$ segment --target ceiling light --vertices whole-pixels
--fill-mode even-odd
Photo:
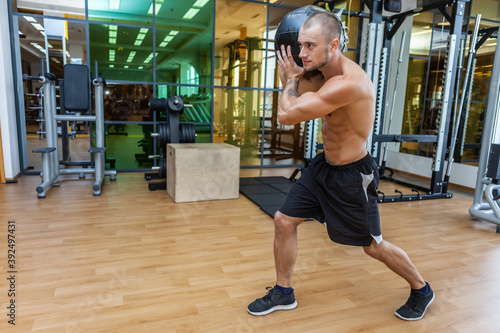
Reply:
[[[127,69],[130,67],[127,65],[125,65],[124,68]]]
[[[139,66],[138,69],[143,69],[144,67],[143,66]]]
[[[163,4],[164,0],[157,0],[156,2],[155,11],[155,15],[157,15]],[[148,14],[152,14],[153,10],[153,3],[149,6]]]
[[[141,28],[138,34],[134,43],[135,46],[140,46],[142,43],[145,37],[149,30],[150,29],[145,28]]]
[[[148,63],[152,60],[153,56],[153,53],[151,53],[144,61],[144,63]],[[155,54],[158,55],[158,53]]]
[[[132,61],[136,54],[136,51],[131,51],[128,57],[127,62],[130,62],[128,63],[132,62]]]
[[[193,7],[201,8],[207,4],[209,0],[198,0],[194,3]]]
[[[111,49],[113,50],[109,50],[109,60],[110,62],[115,61],[115,50]]]
[[[191,19],[198,13],[200,9],[195,8],[191,8],[191,10],[190,8],[184,16],[183,19]]]
[[[110,68],[114,68],[114,64],[110,64],[109,67]]]
[[[108,39],[109,44],[116,44],[117,40],[117,32],[118,26],[116,25],[109,25],[109,41]]]
[[[32,22],[36,23],[37,22],[36,19],[32,18],[34,17],[28,16],[23,16],[28,22]]]
[[[109,4],[108,5],[109,9],[119,9],[120,7],[120,0],[109,0]]]
[[[32,23],[32,24],[36,29],[40,31],[44,31],[44,28],[41,24],[37,23]]]
[[[168,35],[167,35],[159,46],[161,47],[165,47],[179,32],[180,31],[173,30],[171,31],[170,31]]]
[[[153,57],[153,53],[151,53],[144,61],[144,63],[149,63]]]
[[[46,50],[38,44],[36,43],[29,43],[43,53],[46,53]]]

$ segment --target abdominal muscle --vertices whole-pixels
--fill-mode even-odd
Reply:
[[[337,110],[335,116],[328,115],[322,118],[322,132],[324,153],[328,162],[334,165],[342,165],[351,163],[359,160],[367,155],[366,142],[367,138],[370,133],[371,129],[365,130],[362,133],[353,126],[347,116],[339,114],[337,114],[343,111]],[[357,128],[360,128],[359,123]]]

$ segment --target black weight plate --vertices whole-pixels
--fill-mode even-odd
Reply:
[[[195,143],[196,139],[196,130],[194,124],[189,124],[190,126],[189,125],[190,130],[189,143]]]
[[[158,133],[159,133],[158,140],[158,145],[161,147],[165,147],[170,141],[170,133],[169,126],[166,124],[168,123],[162,123],[158,125],[159,130]]]
[[[180,143],[194,143],[196,138],[196,133],[194,124],[181,123],[179,126],[179,131]]]
[[[184,108],[184,103],[182,98],[178,96],[174,95],[174,96],[169,97],[167,101],[168,105],[168,110],[171,112],[178,112],[182,113],[182,112]]]
[[[166,178],[166,158],[161,158],[159,162],[159,168],[160,166],[159,174],[160,178]]]

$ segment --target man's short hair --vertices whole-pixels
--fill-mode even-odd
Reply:
[[[302,28],[308,29],[317,24],[319,24],[322,30],[322,33],[325,38],[325,41],[328,43],[335,39],[339,39],[341,42],[341,26],[339,20],[335,17],[333,13],[325,12],[320,12],[314,14],[307,19],[303,24]],[[342,45],[339,45],[339,48],[342,48]]]

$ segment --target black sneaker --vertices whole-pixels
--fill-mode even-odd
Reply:
[[[395,312],[395,315],[401,319],[411,321],[419,320],[423,317],[429,305],[434,301],[435,295],[429,284],[426,282],[429,288],[429,292],[425,295],[418,291],[412,290],[409,298],[406,303]]]
[[[297,303],[295,299],[293,290],[289,295],[284,295],[279,293],[273,288],[267,286],[268,293],[264,297],[257,299],[249,305],[247,309],[250,314],[258,316],[266,315],[277,310],[291,310],[297,308]]]

